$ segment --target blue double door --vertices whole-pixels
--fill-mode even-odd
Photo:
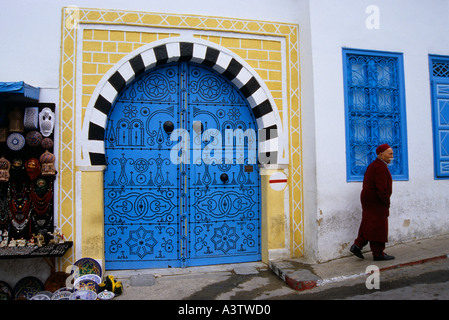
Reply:
[[[107,167],[104,173],[105,237],[105,257],[107,269],[128,269],[178,267],[256,261],[261,260],[260,179],[257,158],[257,126],[249,104],[237,88],[228,80],[208,67],[192,63],[182,62],[169,64],[152,69],[137,78],[120,93],[109,114],[105,139]]]

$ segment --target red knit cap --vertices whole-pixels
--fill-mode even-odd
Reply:
[[[378,146],[376,150],[376,154],[377,154],[381,153],[390,148],[391,147],[387,144],[383,144],[379,146]]]

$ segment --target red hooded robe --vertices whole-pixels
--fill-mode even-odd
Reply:
[[[388,221],[390,202],[390,197],[392,193],[392,177],[386,163],[377,158],[368,167],[365,173],[361,195],[362,213],[362,220],[359,231],[359,235],[362,235],[364,239],[371,241],[382,242],[388,242]]]

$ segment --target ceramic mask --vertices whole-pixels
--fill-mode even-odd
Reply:
[[[40,130],[43,136],[46,137],[50,136],[53,130],[55,121],[55,114],[50,108],[46,107],[39,114],[39,118]]]

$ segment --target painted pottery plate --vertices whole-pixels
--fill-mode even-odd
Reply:
[[[58,292],[65,291],[67,291],[71,293],[73,292],[73,288],[67,287],[63,287],[61,288],[60,288],[53,293],[54,294]]]
[[[44,286],[42,282],[37,278],[32,276],[28,276],[18,281],[14,288],[15,298],[21,298],[30,299],[36,294],[39,292],[44,290]]]
[[[72,293],[72,291],[66,290],[60,290],[62,291],[57,291],[52,295],[51,300],[69,300]]]
[[[49,296],[47,297],[50,298],[52,297],[52,292],[48,291],[40,291],[42,292],[38,292],[38,294],[43,295]]]
[[[0,281],[0,300],[11,300],[13,296],[13,292],[11,286],[10,288],[9,284],[3,281]]]
[[[97,283],[93,280],[89,279],[84,279],[82,280],[77,282],[74,286],[74,291],[85,290],[90,290],[95,292],[98,293],[99,289],[99,287]]]
[[[98,275],[94,274],[85,274],[87,275],[83,275],[76,279],[74,283],[74,286],[76,286],[79,281],[86,280],[90,280],[94,281],[99,285],[101,283],[101,279]]]
[[[95,260],[91,258],[83,258],[75,262],[74,267],[72,267],[72,273],[74,277],[74,279],[76,279],[81,276],[88,274],[97,274],[100,278],[102,274],[102,270],[100,264]],[[78,270],[76,268],[77,266]]]
[[[11,150],[16,151],[20,150],[24,147],[25,143],[25,138],[19,133],[13,133],[9,135],[7,139],[7,145]]]
[[[114,298],[115,294],[113,292],[105,290],[106,291],[103,291],[98,294],[98,298],[101,300],[109,300],[113,298]]]
[[[50,297],[49,299],[48,295],[40,293],[38,293],[34,295],[30,300],[50,300]]]
[[[70,296],[70,300],[96,300],[97,298],[97,294],[94,292],[90,290],[81,290],[73,292]]]

